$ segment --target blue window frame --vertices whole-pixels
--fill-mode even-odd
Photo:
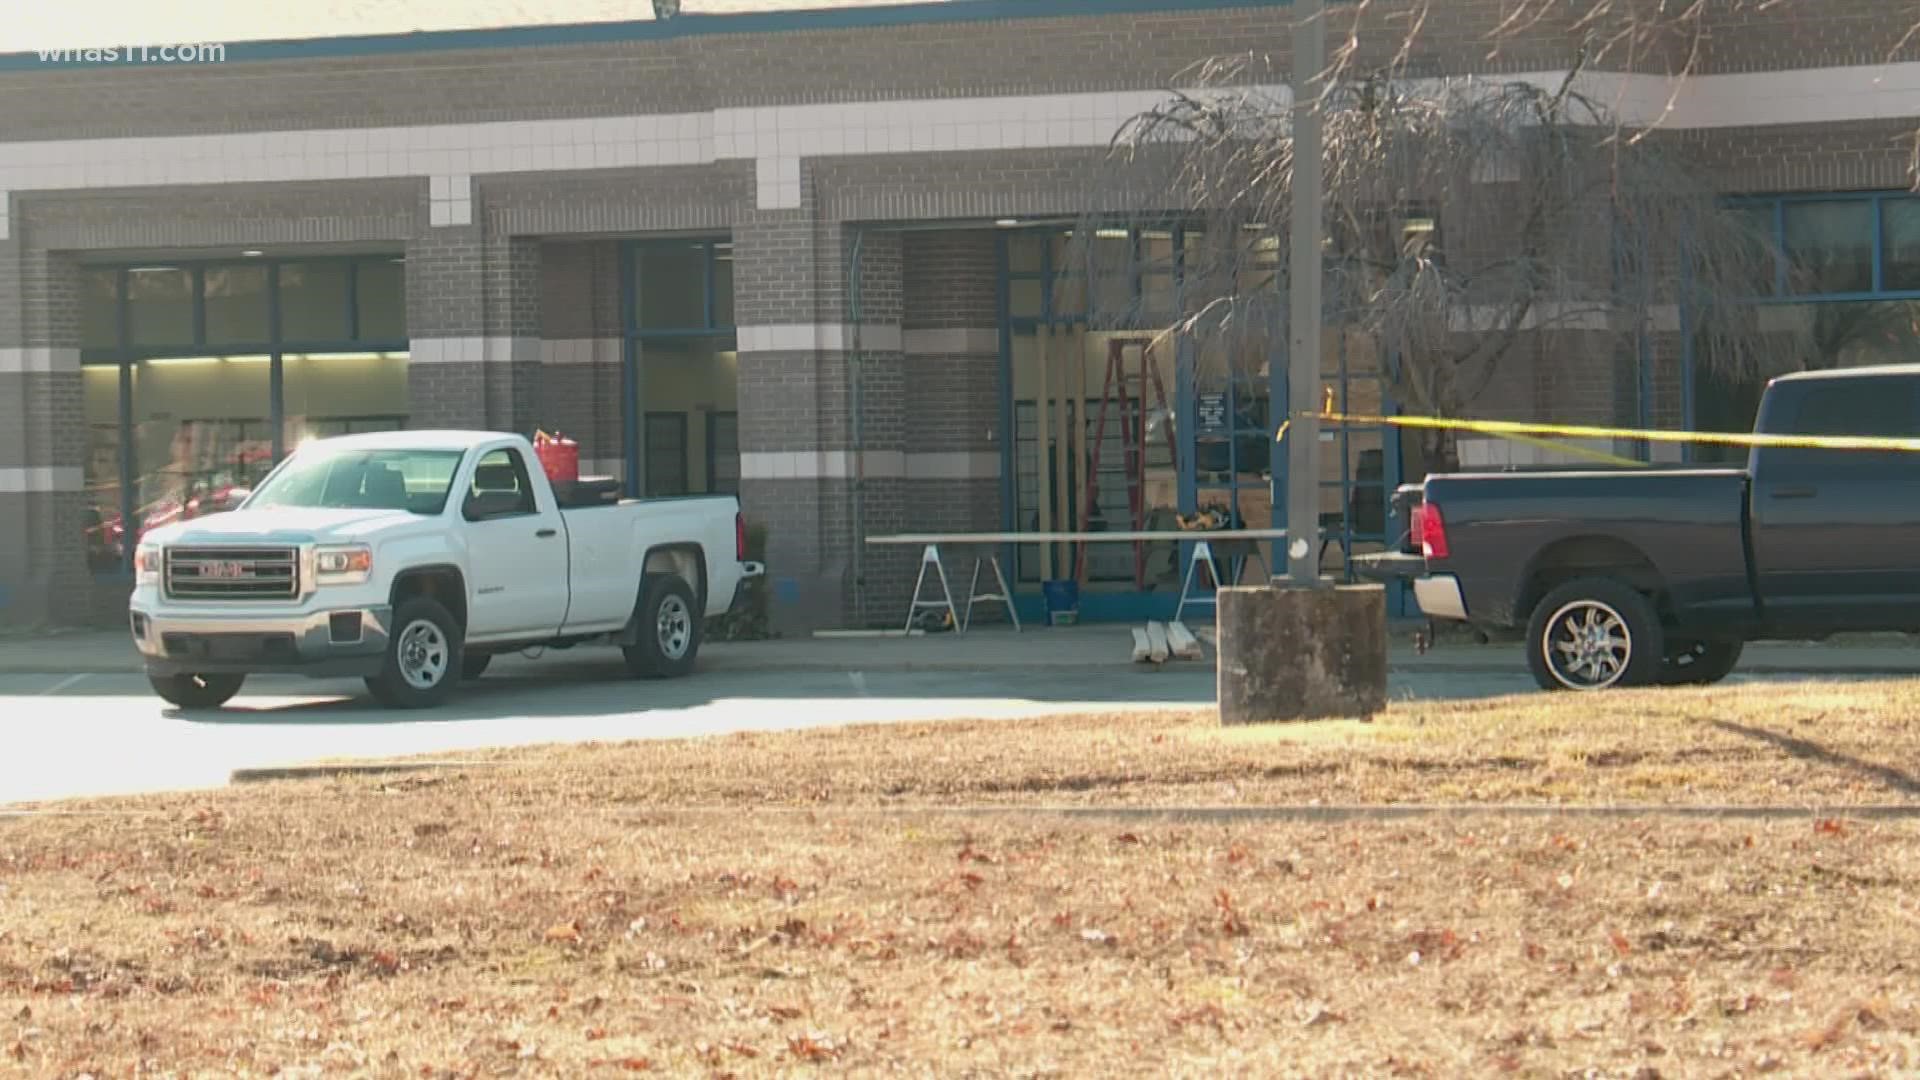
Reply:
[[[1747,217],[1754,231],[1772,250],[1771,271],[1747,299],[1756,306],[1813,306],[1818,320],[1843,323],[1884,303],[1889,308],[1920,301],[1920,197],[1904,190],[1747,195],[1726,199],[1725,206]],[[1751,420],[1763,384],[1755,379],[1722,375],[1698,365],[1697,343],[1691,331],[1694,298],[1689,291],[1680,307],[1684,353],[1681,385],[1682,411],[1691,429],[1743,429]],[[1685,459],[1736,460],[1739,452],[1683,447]]]
[[[1754,226],[1775,252],[1772,280],[1762,284],[1753,300],[1763,303],[1843,302],[1869,300],[1920,299],[1920,197],[1908,192],[1855,192],[1847,193],[1806,193],[1736,197],[1726,201],[1733,211],[1752,215]]]
[[[733,246],[729,236],[663,237],[629,241],[621,246],[622,404],[623,455],[627,494],[636,498],[648,493],[643,461],[645,426],[641,403],[643,344],[648,341],[709,341],[717,351],[736,349]]]
[[[118,401],[114,421],[89,423],[89,485],[118,490],[116,508],[111,497],[88,511],[88,560],[97,574],[117,579],[130,576],[133,547],[124,524],[141,518],[135,415],[136,374],[143,366],[231,360],[236,378],[262,380],[261,416],[226,416],[204,420],[176,412],[182,427],[217,429],[234,446],[262,448],[247,453],[243,472],[259,473],[285,456],[285,355],[332,353],[383,354],[406,352],[404,255],[394,252],[341,257],[168,260],[82,266],[82,364],[88,379],[104,378]],[[300,311],[296,330],[289,332],[285,312],[290,302]],[[397,427],[405,421],[397,415],[382,415],[380,421]],[[135,304],[147,305],[136,327]]]

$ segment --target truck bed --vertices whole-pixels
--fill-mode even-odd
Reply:
[[[1569,560],[1605,567],[1627,558],[1644,558],[1661,577],[1675,607],[1712,621],[1737,620],[1754,615],[1747,553],[1749,474],[1743,469],[1677,469],[1645,472],[1620,471],[1446,474],[1428,478],[1422,500],[1441,509],[1450,539],[1449,558],[1433,560],[1428,569],[1457,576],[1472,622],[1510,628],[1526,622],[1531,567]]]

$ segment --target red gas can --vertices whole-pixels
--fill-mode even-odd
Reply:
[[[533,441],[537,456],[550,482],[557,485],[578,483],[579,475],[579,448],[576,441],[560,436],[549,435],[543,431],[536,431]]]

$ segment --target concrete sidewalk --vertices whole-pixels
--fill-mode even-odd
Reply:
[[[939,635],[911,638],[802,638],[740,643],[712,642],[702,648],[700,667],[702,671],[917,671],[1085,670],[1130,667],[1131,635],[1125,624],[1098,624],[1059,628],[1030,628],[1021,634],[999,627],[983,627],[963,636]],[[1920,675],[1920,647],[1897,635],[1835,644],[1757,644],[1748,646],[1738,671],[1750,674],[1866,675]],[[55,674],[140,672],[143,666],[127,635],[117,631],[70,631],[0,638],[0,672]],[[1516,673],[1525,670],[1518,644],[1442,645],[1422,655],[1412,651],[1409,632],[1394,631],[1391,665],[1397,671]],[[599,648],[578,652],[546,651],[545,659],[568,659],[607,652]],[[1171,662],[1167,667],[1189,670],[1211,662]],[[496,665],[519,664],[519,657],[503,657]]]

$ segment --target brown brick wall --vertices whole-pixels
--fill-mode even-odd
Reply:
[[[392,125],[670,112],[774,104],[1164,87],[1199,60],[1222,55],[1287,56],[1290,10],[1276,7],[703,36],[656,42],[416,53],[395,56],[160,68],[156,66],[0,75],[0,115],[8,115],[13,138],[34,139]],[[1444,18],[1433,18],[1414,55],[1422,64],[1453,71],[1507,71],[1565,66],[1578,43],[1568,14],[1542,21],[1492,55],[1486,34],[1502,14],[1501,0],[1451,0]],[[1361,35],[1363,60],[1379,63],[1396,49],[1407,3],[1373,4]]]
[[[415,178],[293,183],[155,187],[137,191],[48,193],[24,196],[19,200],[22,217],[35,245],[52,249],[122,249],[398,241],[413,233],[415,211],[426,182]]]

